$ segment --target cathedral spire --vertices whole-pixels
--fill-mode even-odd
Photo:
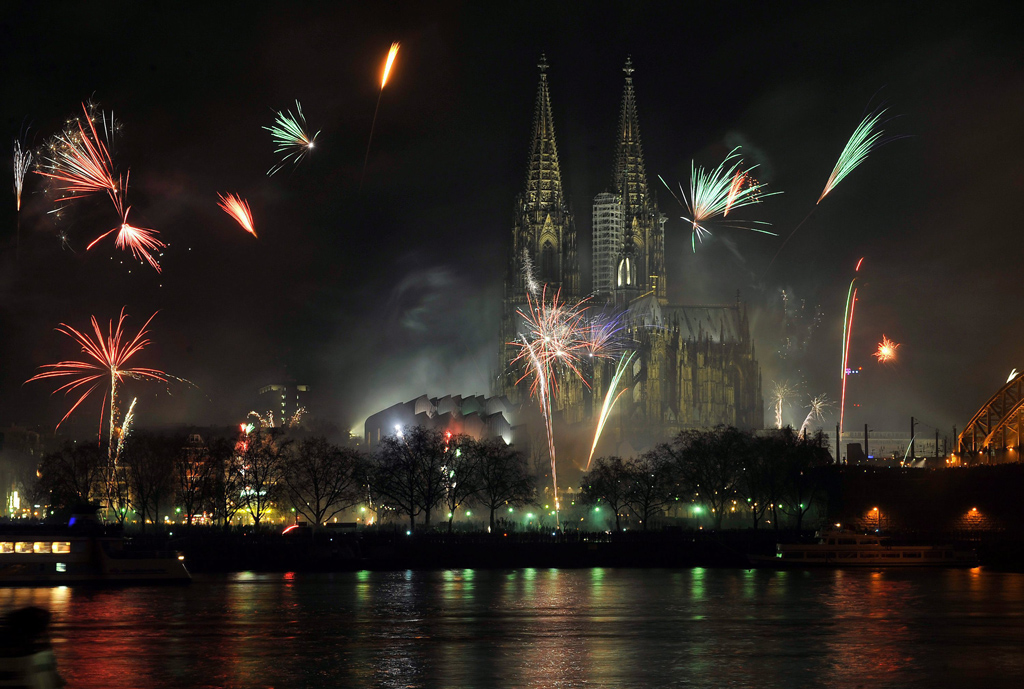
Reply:
[[[639,124],[632,75],[634,71],[631,58],[628,57],[623,71],[626,77],[620,116],[619,130],[620,136],[617,149],[614,183],[615,190],[622,198],[623,206],[627,214],[634,214],[647,203],[649,193],[639,129]]]
[[[532,140],[526,180],[526,199],[527,203],[544,205],[553,204],[562,205],[564,201],[553,119],[546,72],[549,67],[546,58],[542,53],[538,67],[540,71],[540,77],[535,108]]]

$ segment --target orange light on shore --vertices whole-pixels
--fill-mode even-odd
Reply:
[[[383,89],[387,81],[395,59],[399,50],[400,44],[399,42],[393,42],[389,51],[383,73],[381,85],[381,89]]]

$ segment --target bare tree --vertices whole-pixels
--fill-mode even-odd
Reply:
[[[183,440],[181,448],[174,456],[174,468],[177,500],[184,513],[187,527],[191,527],[196,514],[207,506],[212,497],[215,478],[218,465],[211,450],[211,442],[207,441],[197,445],[192,443],[191,439]]]
[[[725,511],[735,495],[741,466],[741,459],[749,445],[749,436],[733,427],[719,426],[710,430],[684,430],[669,447],[673,457],[681,484],[686,494],[711,510],[715,528],[720,530]]]
[[[521,507],[532,501],[535,491],[535,480],[528,467],[528,461],[524,454],[507,445],[501,438],[481,442],[474,445],[474,451],[478,457],[477,467],[479,490],[476,500],[489,511],[489,522],[492,533],[495,528],[495,512],[502,507]]]
[[[798,436],[790,430],[787,439],[785,461],[785,479],[783,485],[784,502],[782,509],[788,515],[794,517],[797,530],[801,530],[804,517],[816,499],[822,487],[820,468],[829,464],[831,460],[828,448],[828,439],[821,430],[813,435]]]
[[[432,510],[437,507],[445,493],[444,468],[446,457],[446,440],[442,432],[417,426],[410,426],[393,436],[387,436],[382,439],[375,456],[373,488],[389,505],[409,518],[410,530],[414,530],[416,518],[423,513],[425,526],[429,527]]]
[[[38,470],[38,478],[33,493],[39,499],[48,501],[51,506],[62,508],[72,508],[81,503],[88,503],[103,490],[103,479],[106,466],[106,451],[92,443],[77,444],[68,442],[57,451],[44,455]]]
[[[361,454],[353,448],[341,448],[328,442],[324,436],[315,436],[306,439],[296,446],[292,446],[284,470],[284,485],[295,510],[307,519],[314,530],[342,511],[359,503],[363,495],[362,489],[366,479],[366,463]]]
[[[675,496],[671,457],[662,447],[647,452],[627,463],[627,490],[625,498],[627,504],[643,525],[643,530],[648,530],[649,523],[656,515],[663,514],[665,509]]]
[[[145,532],[147,519],[151,519],[155,526],[160,524],[159,514],[161,502],[173,494],[173,463],[177,448],[174,440],[148,433],[136,433],[126,442],[121,457],[124,462],[132,497],[133,508],[140,521],[140,529]]]
[[[479,490],[479,478],[477,468],[479,459],[473,439],[464,435],[452,436],[446,433],[446,460],[443,470],[445,488],[444,503],[448,510],[448,532],[452,533],[455,514],[460,507],[475,496]]]
[[[602,502],[614,511],[616,532],[621,531],[621,514],[628,505],[629,485],[629,470],[621,457],[614,456],[599,458],[595,460],[590,471],[581,477],[580,501],[586,505],[597,505]]]
[[[269,430],[256,427],[243,442],[236,467],[241,476],[243,486],[239,494],[241,507],[252,516],[255,527],[259,528],[262,520],[278,498],[282,487],[282,478],[286,460],[285,448],[288,443]]]

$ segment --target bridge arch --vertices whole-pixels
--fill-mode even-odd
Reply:
[[[976,413],[958,436],[958,452],[961,456],[966,455],[984,453],[990,456],[999,453],[1019,451],[1021,444],[1021,432],[1024,427],[1024,375],[1018,375],[1001,387]]]

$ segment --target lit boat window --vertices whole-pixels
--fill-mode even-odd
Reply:
[[[56,562],[56,572],[61,573],[66,573],[67,569],[67,564],[62,562],[58,562],[57,564]]]
[[[52,552],[52,542],[35,542],[33,546],[33,552],[40,554],[44,553],[48,554]]]
[[[33,543],[29,542],[17,542],[15,545],[15,553],[33,553]]]
[[[52,545],[52,552],[61,554],[70,553],[71,551],[71,546],[70,542],[54,542]]]
[[[0,542],[0,554],[6,553],[10,553],[14,552],[14,542]]]

